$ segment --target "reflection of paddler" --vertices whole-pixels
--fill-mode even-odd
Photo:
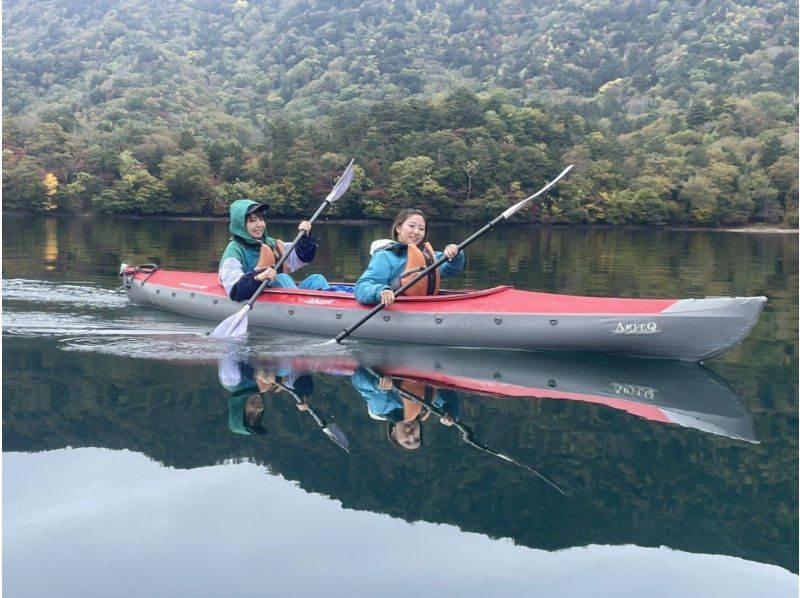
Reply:
[[[404,449],[415,450],[421,446],[421,422],[426,420],[430,415],[431,411],[418,402],[402,398],[391,377],[387,376],[375,377],[365,368],[358,368],[351,379],[354,387],[366,401],[370,418],[387,421],[387,433],[391,442]],[[460,412],[460,400],[453,390],[433,388],[417,382],[403,381],[397,385],[414,389],[427,398],[443,414],[440,418],[441,423],[450,426],[457,420]]]
[[[264,407],[263,392],[281,392],[281,386],[293,388],[298,395],[308,397],[313,391],[313,382],[309,375],[297,376],[288,371],[265,372],[261,370],[257,371],[247,363],[230,358],[224,358],[219,361],[219,379],[222,386],[231,393],[228,403],[228,428],[235,433],[246,435],[260,435],[267,432],[263,425]],[[305,405],[297,405],[300,410],[308,409]]]
[[[515,459],[507,455],[494,450],[476,441],[473,432],[465,425],[459,422],[453,421],[449,423],[462,432],[462,440],[484,452],[499,457],[504,460],[515,464],[531,472],[552,487],[561,493],[565,494],[563,490],[530,466],[521,463]],[[444,419],[448,415],[426,399],[403,388],[399,388],[398,392],[404,399],[418,404]],[[367,368],[368,372],[376,379],[381,378],[379,374],[370,368]]]

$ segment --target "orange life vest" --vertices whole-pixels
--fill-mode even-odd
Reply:
[[[284,253],[284,242],[281,240],[277,240],[275,250],[269,244],[265,243],[261,244],[259,259],[256,266],[257,269],[262,270],[268,267],[274,267],[277,262]],[[280,270],[285,271],[285,261]]]
[[[432,400],[432,388],[421,382],[406,380],[402,380],[399,385],[405,391],[418,397],[428,400]],[[404,411],[403,420],[407,422],[411,421],[419,415],[422,409],[422,405],[417,402],[402,398]],[[427,419],[422,417],[421,420]]]
[[[401,284],[405,284],[406,280],[412,278],[435,261],[435,253],[430,243],[426,242],[421,249],[414,245],[407,245],[407,260],[405,269],[399,280]],[[404,294],[408,296],[417,296],[436,295],[439,293],[441,282],[441,276],[438,267],[430,272],[423,278],[406,290]]]

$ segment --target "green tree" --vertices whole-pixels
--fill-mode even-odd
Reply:
[[[44,180],[40,173],[40,166],[34,159],[26,156],[17,157],[10,150],[3,150],[3,171],[2,175],[3,205],[5,209],[32,211],[43,211],[50,205]]]
[[[308,200],[309,206],[314,194],[314,187],[320,177],[319,159],[321,155],[308,139],[297,139],[291,146],[287,152],[274,156],[271,161],[269,173],[272,177],[290,182],[293,188]],[[301,204],[301,209],[305,208],[307,204]]]
[[[294,186],[291,180],[283,179],[265,186],[265,200],[270,206],[270,212],[279,215],[295,215],[302,214],[305,206],[304,197]]]
[[[687,209],[684,214],[685,222],[691,222],[697,224],[714,224],[717,198],[720,194],[720,190],[714,184],[709,177],[702,175],[696,175],[691,177],[684,183],[679,191],[679,195]]]
[[[207,146],[206,151],[212,172],[220,175],[225,161],[228,160],[228,167],[241,165],[243,161],[243,149],[242,145],[236,138],[227,140],[214,140]]]
[[[214,198],[214,212],[220,214],[224,214],[228,212],[230,204],[239,199],[249,199],[262,203],[269,203],[270,197],[270,191],[266,186],[260,185],[254,181],[245,181],[237,180],[233,182],[225,182],[219,185],[216,189],[216,194]]]
[[[132,155],[138,160],[144,164],[147,169],[151,174],[158,175],[159,173],[158,167],[165,157],[180,153],[180,149],[177,143],[172,136],[161,133],[154,133],[147,136],[137,145],[132,150]]]
[[[710,121],[712,117],[707,103],[702,100],[693,100],[690,105],[686,117],[686,124],[693,129],[697,129],[706,123]]]
[[[287,0],[278,11],[250,1],[133,3],[109,0],[102,7],[70,0],[67,11],[28,1],[4,4],[4,146],[39,176],[50,171],[61,182],[54,197],[63,209],[73,209],[77,191],[65,189],[82,171],[111,188],[130,172],[121,161],[125,151],[171,188],[178,213],[219,209],[216,185],[250,181],[261,187],[287,183],[300,196],[294,216],[305,215],[330,188],[332,174],[323,156],[357,156],[366,174],[362,191],[350,193],[330,214],[377,215],[397,203],[390,166],[423,155],[436,163],[409,199],[447,217],[464,217],[463,201],[484,197],[495,186],[508,196],[512,184],[521,181],[526,190],[565,163],[576,163],[576,173],[552,214],[543,206],[542,218],[573,222],[603,220],[608,202],[626,209],[653,191],[659,200],[680,202],[687,216],[691,211],[679,192],[693,176],[702,175],[719,191],[713,198],[714,223],[743,217],[752,199],[754,210],[771,219],[796,209],[796,186],[780,159],[797,162],[797,9],[786,2],[693,1],[670,13],[669,3],[524,3],[531,18],[508,18],[521,12],[512,0],[492,4],[454,1],[357,4]],[[770,184],[753,187],[746,178],[766,169]],[[209,167],[181,168],[188,152]],[[626,221],[643,212],[638,204]],[[158,168],[173,159],[166,175]],[[766,189],[779,191],[774,201]],[[57,30],[40,23],[59,23]]]
[[[389,170],[390,185],[389,189],[392,211],[397,211],[405,207],[417,207],[423,210],[430,217],[441,217],[447,215],[449,207],[446,196],[446,191],[432,176],[434,161],[425,155],[407,158],[394,163]]]
[[[125,173],[113,188],[104,190],[90,199],[95,210],[104,213],[122,213],[151,214],[167,211],[170,207],[170,194],[164,184],[152,175],[143,166],[139,165],[127,169]]]
[[[625,190],[603,194],[603,212],[605,221],[614,224],[633,224],[664,225],[675,221],[678,217],[679,207],[672,202],[663,200],[653,191],[649,189],[635,191]]]
[[[197,211],[207,206],[207,203],[214,197],[214,186],[210,168],[207,160],[203,154],[197,151],[193,151],[174,156],[168,156],[159,164],[160,179],[175,199],[177,208],[181,211]]]
[[[496,186],[491,186],[481,197],[476,197],[465,202],[462,214],[467,220],[476,221],[491,220],[501,213],[509,207],[508,199],[503,190]]]
[[[239,179],[242,173],[242,161],[238,158],[229,156],[222,159],[219,170],[219,176],[223,181],[230,182]]]
[[[365,170],[359,165],[354,163],[353,168],[353,177],[346,193],[329,208],[328,214],[332,216],[359,217],[366,215],[362,208],[362,204],[364,197],[365,189],[372,185],[367,178]],[[336,154],[332,154],[326,167],[324,159],[326,155],[323,156],[321,161],[327,172],[335,172],[341,169],[342,160]],[[340,171],[331,181],[331,186],[337,181],[341,173]]]
[[[196,147],[197,143],[194,132],[187,129],[185,129],[180,132],[178,143],[179,148],[184,151],[192,150]]]
[[[454,91],[445,98],[441,106],[441,111],[443,119],[443,128],[469,128],[479,126],[483,123],[483,111],[476,95],[465,88],[461,88]]]
[[[759,181],[762,185],[752,188],[751,195],[754,206],[754,213],[763,223],[772,222],[780,222],[783,215],[783,211],[778,200],[779,194],[777,190],[767,186],[765,177],[759,177]]]
[[[90,198],[100,190],[100,183],[97,178],[86,172],[78,172],[73,180],[61,186],[58,193],[57,201],[60,208],[68,212],[75,213],[80,213],[88,209],[91,205]]]
[[[761,168],[767,168],[774,164],[783,153],[783,148],[779,136],[775,135],[770,135],[762,144],[758,163]]]
[[[778,200],[783,206],[785,215],[784,220],[789,224],[796,227],[798,218],[798,162],[796,157],[782,156],[773,165],[768,168],[767,172],[770,178],[770,186],[778,190]]]
[[[143,168],[136,168],[125,174],[115,187],[116,195],[127,204],[126,210],[144,214],[150,214],[168,211],[170,207],[170,194],[165,185]]]
[[[91,202],[94,209],[101,213],[111,214],[126,211],[128,203],[120,199],[115,189],[105,189],[91,198]]]

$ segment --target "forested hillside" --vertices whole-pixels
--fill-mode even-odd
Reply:
[[[524,216],[532,221],[715,225],[756,221],[797,223],[797,175],[798,3],[767,0],[630,1],[592,0],[442,0],[373,1],[275,0],[5,0],[3,4],[3,208],[17,210],[125,213],[221,214],[233,199],[245,196],[269,201],[277,215],[306,216],[352,156],[358,165],[355,182],[333,214],[350,217],[387,217],[400,206],[419,205],[438,217],[460,220],[482,219],[533,190],[572,161],[578,165],[566,184]]]

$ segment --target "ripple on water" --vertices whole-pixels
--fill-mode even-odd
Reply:
[[[161,321],[129,316],[106,318],[90,313],[82,314],[66,312],[26,311],[14,311],[4,310],[2,315],[3,329],[3,336],[46,337],[81,336],[128,336],[151,335],[174,335],[201,336],[206,334],[202,324],[194,325]]]
[[[59,343],[60,348],[66,351],[80,351],[140,359],[147,359],[163,361],[192,362],[214,361],[224,358],[237,358],[245,360],[254,357],[265,356],[286,358],[301,356],[327,357],[349,355],[352,351],[352,347],[343,345],[321,345],[318,338],[310,339],[306,336],[301,339],[291,336],[277,335],[269,339],[259,338],[217,339],[206,335],[166,334],[162,331],[144,331],[134,335],[123,334],[120,330],[120,335],[109,336],[89,335],[62,339]]]
[[[120,308],[128,305],[127,297],[118,291],[87,284],[69,284],[61,282],[53,282],[37,280],[17,279],[4,279],[2,286],[3,297],[4,301],[16,301],[28,303],[42,303],[62,305],[78,305],[89,308]]]
[[[352,349],[347,345],[325,345],[322,337],[251,328],[247,336],[241,339],[215,339],[208,336],[215,324],[211,321],[201,320],[132,305],[123,293],[89,284],[71,284],[22,279],[7,279],[2,282],[5,303],[2,319],[4,337],[36,338],[48,337],[57,339],[60,348],[67,351],[83,351],[146,359],[189,361],[205,360],[240,354],[244,356],[265,355],[297,356],[304,355],[322,356],[348,354]]]

